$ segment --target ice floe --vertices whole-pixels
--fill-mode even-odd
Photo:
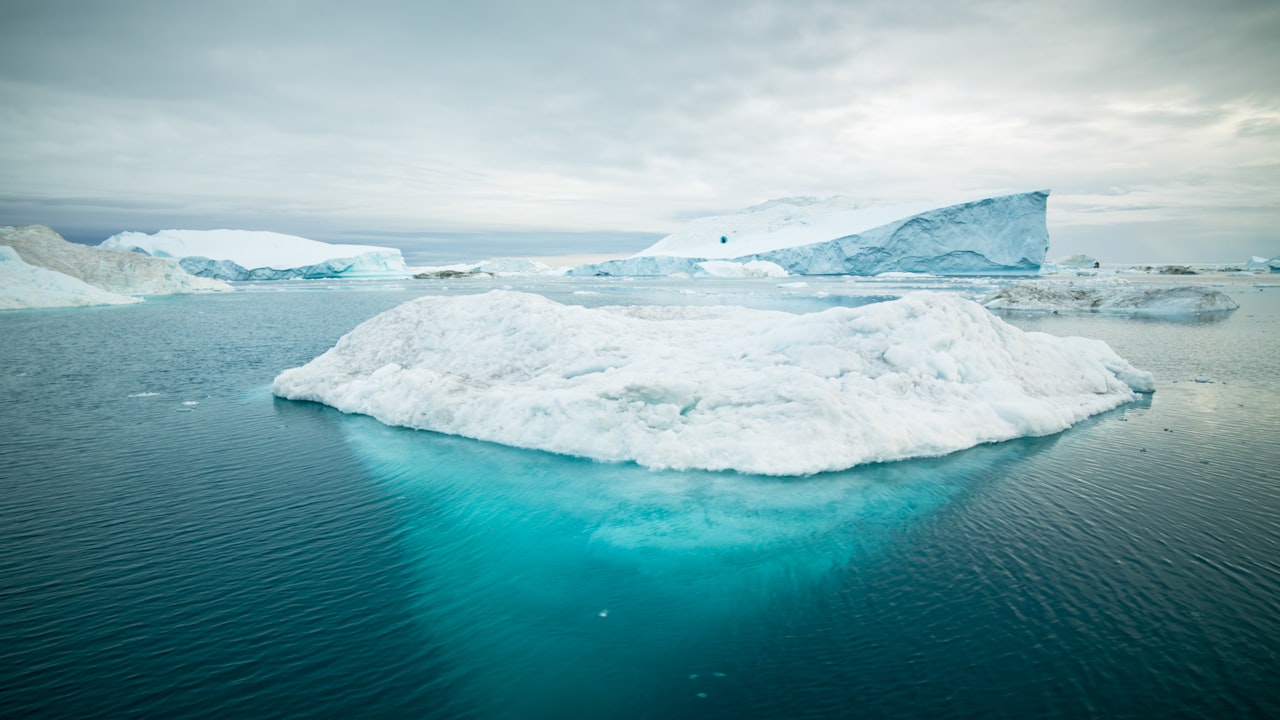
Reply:
[[[368,414],[386,423],[605,461],[632,461],[653,468],[726,470],[775,475],[809,474],[873,462],[944,454],[982,443],[1052,433],[1153,390],[1152,375],[1136,369],[1100,341],[1022,332],[971,300],[921,291],[894,301],[801,315],[733,307],[638,306],[593,308],[563,305],[533,294],[495,291],[481,295],[419,298],[369,319],[305,366],[284,371],[272,383],[275,395],[324,403],[346,412]]]
[[[1238,308],[1238,304],[1223,292],[1206,287],[1186,286],[1173,287],[1130,283],[1117,279],[1102,282],[1021,281],[999,290],[984,299],[982,304],[991,309],[1037,312],[1087,312],[1139,316],[1168,316],[1224,313]]]

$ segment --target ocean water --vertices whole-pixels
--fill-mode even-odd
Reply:
[[[778,281],[562,280],[249,284],[233,294],[155,299],[137,306],[0,313],[0,715],[7,717],[827,718],[832,717],[1277,717],[1280,706],[1280,289],[1261,278],[1214,278],[1242,307],[1221,318],[1158,321],[1086,316],[1009,316],[1024,329],[1101,338],[1157,378],[1157,393],[1053,436],[984,446],[945,457],[869,466],[805,478],[764,478],[724,473],[665,473],[569,458],[396,428],[317,405],[276,400],[267,389],[276,372],[309,361],[365,318],[423,293],[477,292],[504,284],[576,303],[729,303],[802,312],[882,300],[910,289],[902,281],[856,282],[832,277],[780,289]],[[920,280],[913,285],[979,296],[997,280]]]

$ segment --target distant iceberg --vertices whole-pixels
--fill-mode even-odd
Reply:
[[[1082,283],[1034,281],[1019,282],[995,292],[982,301],[989,309],[1037,312],[1085,312],[1148,317],[1224,313],[1238,308],[1238,304],[1226,294],[1210,288],[1192,286],[1170,287],[1131,284],[1120,280],[1106,282]]]
[[[1093,414],[1114,408],[1154,388],[1151,374],[1135,369],[1100,341],[1022,332],[973,302],[955,296],[917,292],[895,301],[804,315],[722,306],[683,307],[657,306],[591,308],[563,305],[534,294],[494,291],[481,295],[419,298],[366,321],[309,364],[282,372],[271,387],[279,397],[324,403],[345,412],[368,414],[386,423],[605,461],[631,461],[653,468],[724,470],[775,475],[798,475],[844,469],[858,464],[944,454],[983,443],[1057,432]]]
[[[418,279],[446,279],[482,276],[493,277],[555,275],[560,275],[563,271],[549,266],[536,260],[521,258],[495,258],[476,263],[468,263],[412,268],[413,276]]]
[[[406,277],[410,274],[399,249],[374,246],[329,244],[297,236],[269,231],[224,230],[163,230],[151,235],[137,232],[122,232],[100,243],[102,247],[128,250],[164,258],[177,258],[184,269],[195,275],[234,281],[309,278]]]
[[[1272,257],[1270,259],[1258,256],[1253,256],[1244,266],[1246,270],[1257,270],[1275,272],[1280,272],[1280,256]]]
[[[771,201],[734,214],[697,219],[633,257],[579,266],[569,272],[573,275],[699,275],[700,264],[709,260],[729,260],[740,264],[767,260],[793,275],[877,275],[888,272],[912,272],[942,275],[973,274],[1035,274],[1043,262],[1048,246],[1046,215],[1048,190],[988,198],[950,206],[915,205],[884,207],[860,207],[848,198],[793,198]]]
[[[0,309],[13,309],[124,304],[143,302],[138,298],[112,293],[65,274],[26,263],[13,248],[0,244]]]
[[[4,308],[46,307],[129,303],[139,301],[129,296],[177,294],[232,290],[231,286],[220,281],[197,277],[185,272],[175,260],[144,257],[138,254],[71,243],[46,226],[35,225],[20,227],[0,227],[0,245],[11,249],[5,260]]]

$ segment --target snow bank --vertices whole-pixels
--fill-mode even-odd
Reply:
[[[104,241],[102,247],[134,251],[165,258],[178,258],[183,268],[195,275],[230,280],[272,280],[302,278],[367,277],[406,277],[410,274],[398,249],[365,245],[330,244],[292,235],[262,231],[228,230],[163,230],[151,235],[135,232],[120,233]]]
[[[944,207],[921,205],[861,208],[846,198],[795,198],[773,201],[730,215],[698,219],[633,257],[580,266],[569,272],[574,275],[666,275],[696,272],[697,265],[705,260],[768,261],[781,267],[789,274],[834,274],[875,275],[886,272],[919,272],[941,274],[1036,273],[1049,246],[1045,216],[1048,194],[1047,190],[992,198]]]
[[[984,443],[1060,431],[1088,416],[1115,407],[1153,389],[1151,375],[1135,369],[1100,341],[1022,332],[974,303],[955,296],[915,293],[893,302],[800,315],[740,308],[651,306],[592,308],[562,305],[537,295],[496,291],[484,295],[418,298],[368,320],[307,365],[280,373],[272,389],[280,397],[325,403],[345,412],[369,414],[382,422],[605,461],[632,461],[654,468],[726,470],[777,475],[795,475],[842,469],[864,463],[943,454]]]
[[[108,292],[125,295],[158,295],[224,291],[231,291],[232,287],[221,281],[194,276],[183,270],[175,260],[149,257],[135,253],[71,243],[46,226],[0,227],[0,243],[14,248],[25,262],[71,276]]]
[[[1168,287],[1137,285],[1118,280],[1105,283],[1070,283],[1035,281],[1019,282],[998,291],[983,300],[983,304],[990,309],[1041,312],[1091,312],[1140,316],[1169,316],[1202,314],[1231,311],[1239,307],[1227,294],[1209,288],[1188,286]]]
[[[26,263],[14,249],[6,245],[0,245],[0,309],[20,309],[29,308],[125,304],[143,302],[140,298],[130,297],[106,291],[69,275]]]

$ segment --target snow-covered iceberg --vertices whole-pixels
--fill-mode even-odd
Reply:
[[[881,207],[860,207],[848,198],[793,198],[771,201],[734,214],[698,219],[633,257],[580,266],[569,271],[573,275],[648,275],[699,274],[699,264],[707,260],[768,261],[795,275],[876,275],[887,272],[918,272],[947,275],[966,274],[1035,274],[1043,262],[1048,246],[1046,215],[1048,190],[989,198],[945,207],[925,205]]]
[[[233,281],[256,280],[276,280],[301,278],[406,277],[410,274],[399,249],[364,245],[346,245],[325,243],[297,236],[271,232],[221,229],[217,230],[163,230],[151,235],[137,232],[122,232],[100,243],[102,247],[128,250],[164,258],[177,258],[184,269],[195,275]]]
[[[1085,283],[1028,281],[1015,283],[992,294],[983,300],[983,305],[991,309],[1036,312],[1084,312],[1151,317],[1224,313],[1238,308],[1238,304],[1223,292],[1209,288],[1192,286],[1174,287],[1132,284],[1119,279],[1103,283]]]
[[[474,263],[467,263],[413,268],[414,277],[418,279],[446,279],[483,276],[492,277],[561,275],[563,271],[549,266],[541,262],[525,258],[497,258]]]
[[[719,277],[737,278],[754,277],[777,278],[788,276],[787,271],[775,263],[762,260],[753,260],[741,263],[723,260],[708,260],[697,264],[701,274]]]
[[[983,443],[1060,431],[1090,415],[1113,408],[1153,389],[1152,375],[1134,368],[1100,341],[1023,332],[963,297],[920,292],[890,302],[803,315],[729,307],[644,306],[593,308],[563,305],[533,294],[495,291],[481,295],[419,298],[367,320],[307,365],[281,372],[271,387],[279,397],[324,403],[345,412],[368,414],[386,423],[605,461],[631,461],[654,468],[725,470],[776,475],[809,474],[873,462],[944,454]]]
[[[108,292],[123,295],[158,295],[226,291],[232,290],[231,286],[218,280],[197,277],[183,270],[175,260],[149,257],[135,253],[68,242],[50,228],[40,225],[19,227],[0,227],[0,244],[11,246],[26,263],[73,277]]]
[[[141,298],[131,297],[106,291],[69,275],[26,263],[14,249],[6,245],[0,245],[0,309],[12,309],[123,304],[142,302]]]

